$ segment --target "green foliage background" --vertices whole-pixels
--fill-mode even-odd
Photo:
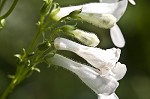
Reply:
[[[120,61],[126,64],[128,69],[126,76],[120,81],[120,85],[116,92],[120,99],[150,99],[150,93],[149,95],[150,89],[150,36],[149,32],[150,22],[150,5],[149,7],[150,1],[148,0],[136,0],[137,6],[128,5],[128,8],[125,14],[118,23],[123,33],[126,40],[126,46],[122,50],[121,58]],[[39,11],[42,4],[42,0],[19,0],[17,6],[11,15],[7,19],[6,27],[0,32],[0,95],[10,81],[7,77],[8,74],[13,74],[15,71],[15,64],[16,60],[13,55],[21,52],[22,48],[27,48],[27,47],[32,39],[35,32],[36,32],[37,28],[35,24],[39,17]],[[27,79],[15,89],[13,93],[9,97],[8,99],[97,99],[96,94],[83,83],[77,76],[70,72],[59,67],[53,67],[47,68],[46,64],[40,64],[41,73],[35,72],[31,77]],[[86,23],[79,23],[78,27],[82,29],[97,33],[101,41],[99,46],[103,48],[108,48],[114,46],[111,41],[109,34],[109,30],[103,30]],[[82,4],[84,3],[98,1],[96,0],[53,0],[56,2],[60,3],[60,6],[64,6]],[[74,56],[72,53],[68,53],[68,55],[78,60],[78,57]]]

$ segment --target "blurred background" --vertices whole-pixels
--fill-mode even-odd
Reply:
[[[120,99],[150,99],[150,24],[150,10],[149,12],[150,6],[150,0],[136,0],[137,5],[135,6],[129,4],[126,12],[118,23],[123,33],[126,40],[126,46],[122,50],[120,61],[121,62],[127,65],[128,70],[126,75],[123,79],[119,81],[121,85],[117,88],[116,92]],[[16,60],[13,55],[17,53],[21,53],[22,48],[27,48],[32,39],[34,34],[38,30],[35,24],[38,20],[39,16],[39,11],[42,4],[42,0],[19,0],[19,1],[15,9],[7,19],[6,25],[4,29],[0,33],[0,95],[6,87],[10,81],[7,77],[9,74],[13,74],[15,71],[15,64]],[[9,97],[8,99],[97,99],[96,94],[81,81],[77,76],[70,72],[66,70],[59,67],[53,67],[47,68],[46,64],[42,64],[38,67],[42,70],[40,73],[35,72],[32,76],[19,85]],[[110,38],[109,30],[100,29],[89,24],[79,23],[78,26],[79,28],[90,31],[96,33],[99,37],[101,41],[99,47],[104,48],[109,48],[114,46]],[[98,0],[53,0],[61,5],[59,6],[64,6],[82,4],[90,2],[98,2]],[[78,57],[74,56],[74,54],[66,52],[69,56],[78,60]]]

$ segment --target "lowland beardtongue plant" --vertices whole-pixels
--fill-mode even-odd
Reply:
[[[64,7],[60,8],[60,11],[51,17],[53,18],[53,19],[58,21],[59,20],[63,17],[67,15],[73,11],[81,9],[81,13],[77,16],[81,17],[81,19],[90,23],[101,28],[103,28],[110,29],[110,33],[113,43],[118,47],[124,47],[125,43],[125,41],[121,31],[117,25],[116,23],[122,16],[126,10],[128,4],[128,0],[120,0],[122,1],[116,0],[100,0],[100,3],[90,3],[76,6]],[[134,6],[135,4],[136,3],[132,0],[129,0]]]
[[[124,13],[128,5],[128,0],[100,0],[100,2],[94,3],[89,3],[81,5],[60,8],[58,4],[52,1],[54,0],[43,0],[44,2],[40,14],[40,18],[37,25],[38,26],[38,30],[34,37],[32,42],[28,49],[23,49],[23,54],[17,54],[14,56],[18,59],[17,66],[15,74],[9,76],[12,80],[1,96],[1,99],[6,99],[10,93],[14,90],[14,88],[22,82],[34,72],[32,71],[41,71],[36,67],[41,63],[46,62],[46,63],[60,66],[75,73],[80,79],[98,95],[98,99],[119,99],[115,92],[115,91],[119,85],[118,80],[123,78],[127,70],[126,65],[119,62],[118,61],[120,57],[121,51],[119,48],[112,48],[104,50],[100,48],[96,48],[100,41],[96,34],[79,29],[74,25],[69,25],[69,21],[75,21],[79,19],[90,23],[100,28],[110,29],[110,33],[113,43],[118,47],[122,47],[126,44],[124,38],[120,29],[116,23],[117,23]],[[76,54],[82,58],[89,64],[85,65],[72,60],[61,55],[57,54],[57,50],[63,50],[70,51]],[[59,33],[63,33],[62,32],[66,35],[72,36],[80,41],[83,45],[61,37],[58,37]],[[39,36],[43,36],[43,41],[39,44],[36,42],[40,39]],[[1,20],[1,26],[3,27],[5,22],[4,20]],[[129,0],[129,2],[135,5],[135,3],[133,0]],[[19,0],[14,0],[15,3]]]
[[[54,42],[55,48],[58,50],[64,50],[71,51],[84,58],[87,62],[93,66],[93,67],[79,63],[60,55],[56,54],[52,58],[48,58],[47,61],[52,64],[60,66],[73,72],[74,73],[88,86],[98,95],[98,99],[118,99],[117,95],[114,93],[119,84],[118,81],[119,80],[123,78],[127,70],[125,65],[120,63],[121,62],[117,62],[119,58],[120,54],[120,49],[113,48],[111,49],[103,50],[99,48],[88,47],[74,42],[70,40],[62,38],[56,38]]]

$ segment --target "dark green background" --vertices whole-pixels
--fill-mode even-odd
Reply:
[[[126,76],[120,81],[120,86],[118,87],[116,92],[120,99],[150,99],[150,39],[150,33],[149,35],[150,29],[150,10],[149,12],[150,6],[150,0],[136,0],[137,6],[128,5],[128,8],[125,14],[118,23],[123,33],[126,40],[126,46],[122,50],[120,61],[126,64],[128,69]],[[27,48],[27,47],[32,39],[34,34],[37,30],[36,23],[39,17],[39,11],[42,4],[42,0],[19,0],[18,4],[13,12],[7,19],[6,27],[0,32],[0,95],[9,82],[9,80],[7,77],[8,74],[13,74],[15,70],[15,63],[16,61],[13,55],[21,52],[22,48]],[[44,63],[39,66],[41,69],[41,73],[35,72],[31,77],[27,79],[15,89],[13,93],[9,97],[8,99],[97,99],[96,94],[83,83],[77,76],[70,72],[59,67],[52,67],[48,68]],[[105,30],[94,27],[89,24],[81,23],[77,26],[82,29],[97,33],[101,41],[99,46],[103,48],[109,48],[114,46],[111,41],[109,33],[109,30]],[[53,0],[56,2],[60,3],[61,6],[64,6],[82,4],[88,2],[93,2],[98,0]]]

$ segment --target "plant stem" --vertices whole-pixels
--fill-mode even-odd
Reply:
[[[26,77],[26,76],[30,70],[29,67],[25,67],[24,65],[19,65],[22,67],[18,69],[20,70],[17,72],[16,71],[15,77],[14,79],[13,77],[11,82],[2,95],[0,99],[6,99],[9,93],[11,93],[15,87],[23,81]]]
[[[11,92],[16,85],[15,85],[13,80],[12,80],[8,87],[7,87],[5,91],[2,95],[0,99],[6,99],[6,98],[10,92]]]
[[[43,31],[43,28],[44,16],[41,16],[40,21],[39,20],[40,24],[39,29],[37,33],[35,35],[32,42],[31,43],[27,51],[27,54],[30,53],[30,52],[33,48],[39,36]]]
[[[4,15],[0,16],[0,20],[5,18],[8,17],[15,7],[18,1],[19,0],[14,0],[13,4],[12,5],[8,11],[8,13],[7,11]],[[5,1],[4,2],[5,4]]]
[[[7,0],[4,0],[0,2],[0,14],[2,10]]]
[[[2,95],[0,99],[6,99],[6,98],[10,92],[12,92],[15,87],[19,84],[27,77],[30,72],[32,72],[32,67],[35,67],[37,65],[36,61],[38,60],[35,60],[31,66],[26,66],[26,64],[20,65],[18,64],[16,73],[14,77],[16,78],[13,78],[11,82]],[[44,16],[41,16],[40,20],[40,24],[38,32],[36,33],[32,42],[31,43],[31,44],[28,49],[26,54],[28,55],[33,49],[39,36],[43,31],[42,28],[43,26]],[[25,55],[23,58],[23,61],[26,57]]]
[[[41,52],[37,54],[39,55],[35,55],[31,58],[34,58],[31,60],[28,56],[30,52],[32,52],[35,46],[39,36],[42,32],[46,30],[46,28],[44,28],[45,24],[44,25],[45,16],[43,15],[41,15],[38,26],[39,26],[38,29],[38,30],[33,39],[30,45],[29,46],[28,50],[27,51],[25,55],[24,53],[21,59],[21,63],[18,64],[16,72],[14,76],[14,78],[12,78],[12,80],[9,85],[5,90],[1,97],[0,98],[1,99],[6,99],[10,92],[11,93],[14,89],[18,84],[19,84],[26,78],[30,75],[28,74],[32,74],[33,71],[37,65],[41,62],[42,62],[41,59],[42,61],[41,57],[44,52]],[[0,17],[0,20],[6,17],[11,13],[15,6],[18,1],[19,0],[14,0],[14,1],[11,7],[7,13]],[[32,63],[31,64],[29,63],[28,64],[28,60],[30,62],[31,61]]]

